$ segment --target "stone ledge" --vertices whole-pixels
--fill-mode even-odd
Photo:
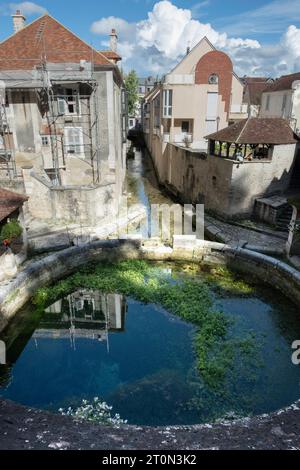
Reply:
[[[265,449],[272,450],[294,450],[300,448],[300,402],[271,414],[231,421],[190,426],[151,427],[125,425],[118,428],[99,425],[87,422],[77,422],[72,418],[26,407],[7,401],[0,401],[0,450],[91,450],[215,450],[240,449],[251,450]]]

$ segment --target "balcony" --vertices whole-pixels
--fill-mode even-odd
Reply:
[[[232,104],[230,107],[229,118],[234,120],[237,119],[246,119],[248,116],[248,105],[246,104]]]
[[[188,133],[182,132],[184,133],[175,134],[174,139],[174,143],[178,144],[182,144],[186,145],[186,143],[187,143],[191,144],[193,141],[193,135],[192,133]]]

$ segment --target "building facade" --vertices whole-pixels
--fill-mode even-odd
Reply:
[[[263,92],[271,86],[274,81],[272,78],[264,77],[246,77],[246,76],[241,79],[244,84],[243,103],[247,105],[248,111],[248,117],[258,117],[260,112],[261,102]]]
[[[13,16],[15,33],[0,44],[0,185],[22,189],[29,196],[28,207],[31,218],[71,221],[75,222],[79,212],[87,223],[94,224],[116,211],[122,197],[126,166],[126,98],[122,77],[117,65],[120,58],[115,50],[100,52],[92,48],[47,13],[27,26],[24,17],[19,11]],[[92,212],[96,215],[89,220],[88,212]],[[115,34],[111,36],[112,43],[116,41]],[[96,204],[95,208],[89,208],[90,204]]]
[[[225,127],[230,123],[247,116],[247,106],[243,106],[243,85],[234,72],[231,60],[226,54],[215,49],[207,38],[203,38],[182,60],[175,68],[165,75],[161,82],[145,97],[143,108],[143,129],[147,146],[153,158],[160,180],[166,180],[169,176],[162,173],[162,165],[167,144],[172,144],[199,150],[206,150],[207,144],[205,136]]]
[[[281,117],[288,120],[292,128],[296,133],[300,133],[300,72],[280,77],[262,93],[262,99],[260,113],[260,117]]]

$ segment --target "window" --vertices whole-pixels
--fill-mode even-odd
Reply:
[[[182,133],[189,133],[189,121],[182,121],[181,125],[181,129]]]
[[[172,90],[164,90],[163,95],[163,117],[167,118],[172,116],[172,102],[173,94]]]
[[[210,75],[208,81],[209,84],[218,84],[219,80],[219,78],[217,74],[214,73]]]
[[[266,100],[266,104],[265,108],[268,112],[269,111],[270,103],[270,95],[267,95]]]
[[[49,145],[49,140],[48,136],[41,136],[42,142],[42,146],[45,147]]]
[[[60,115],[68,114],[69,115],[79,115],[80,113],[80,106],[78,90],[74,88],[67,88],[65,89],[64,90],[64,94],[58,96],[57,100],[58,102],[58,111]]]
[[[140,86],[139,89],[139,93],[142,94],[144,93],[143,89],[144,88]]]
[[[65,134],[66,152],[69,154],[81,154],[82,158],[84,158],[83,132],[81,127],[65,127]]]

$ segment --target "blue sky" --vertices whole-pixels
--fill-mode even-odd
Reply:
[[[205,33],[215,46],[226,51],[231,55],[239,73],[266,74],[278,75],[300,69],[300,0],[252,0],[251,2],[238,0],[176,0],[164,1],[142,0],[113,0],[109,1],[83,0],[43,0],[36,2],[0,2],[0,40],[12,33],[11,11],[20,7],[25,13],[28,22],[32,21],[45,10],[64,24],[85,40],[98,48],[105,48],[107,33],[112,25],[116,25],[119,32],[120,52],[124,58],[124,70],[135,67],[141,74],[160,74],[166,71],[179,60],[188,44],[193,46]]]

